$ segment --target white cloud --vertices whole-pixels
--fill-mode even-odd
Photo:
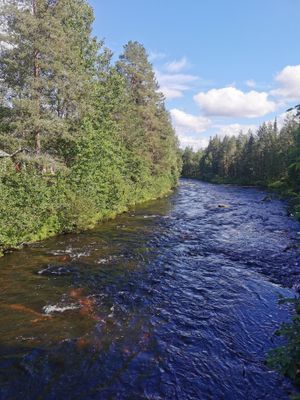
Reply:
[[[230,137],[234,136],[237,137],[241,131],[246,134],[249,130],[249,129],[255,132],[258,126],[254,125],[246,125],[235,123],[236,124],[220,125],[214,125],[211,132],[210,136],[218,135],[220,137],[228,136]],[[209,137],[199,137],[191,135],[184,133],[181,128],[177,129],[177,133],[180,143],[180,147],[184,148],[188,146],[196,150],[207,147],[209,143]]]
[[[164,94],[167,99],[172,99],[182,97],[184,92],[191,88],[191,83],[195,82],[198,78],[197,76],[186,74],[166,74],[156,71],[156,77],[160,87],[160,91]]]
[[[257,85],[255,81],[256,80],[251,79],[249,80],[248,80],[244,83],[250,88],[255,88]]]
[[[149,60],[152,62],[157,60],[161,60],[167,57],[167,55],[165,53],[161,52],[154,51],[150,51],[149,56]]]
[[[166,64],[165,63],[165,68],[168,72],[173,73],[178,73],[188,67],[188,65],[189,65],[187,60],[186,57],[184,57],[179,60],[175,60]]]
[[[174,108],[170,112],[176,131],[181,134],[189,132],[195,132],[200,133],[205,131],[211,126],[211,122],[208,118],[201,116],[195,116],[191,114],[186,113],[178,109]]]
[[[279,88],[272,91],[271,94],[277,96],[292,100],[300,100],[300,65],[295,65],[293,66],[287,66],[280,72],[279,72],[275,78],[279,85]]]
[[[253,118],[262,116],[274,111],[276,108],[276,103],[268,99],[268,93],[262,92],[252,91],[245,93],[233,87],[225,87],[227,88],[216,89],[212,89],[207,92],[201,92],[194,96],[194,100],[202,109],[206,115],[233,117],[240,117]]]
[[[191,147],[195,150],[203,149],[207,147],[209,143],[209,139],[208,138],[188,136],[178,135],[181,149],[182,148],[189,147],[187,146]]]
[[[250,130],[255,131],[257,128],[257,126],[252,124],[253,125],[244,125],[236,123],[232,124],[224,125],[214,125],[214,128],[217,128],[216,134],[221,137],[228,136],[238,136],[240,132],[246,133]]]
[[[170,112],[175,129],[180,142],[180,146],[183,148],[190,146],[196,150],[207,147],[208,143],[208,139],[204,137],[198,137],[194,134],[205,132],[211,125],[211,121],[207,118],[202,116],[195,116],[191,114],[185,113],[184,111],[174,108]]]
[[[163,87],[160,87],[160,90],[164,95],[167,100],[171,100],[177,98],[179,98],[183,96],[182,90],[177,88],[173,88],[165,86],[161,86]]]
[[[279,130],[282,129],[288,120],[293,120],[298,117],[296,117],[297,113],[296,109],[290,109],[290,111],[286,111],[276,116],[277,124],[277,126]],[[265,122],[274,123],[275,119],[273,119],[271,120]]]

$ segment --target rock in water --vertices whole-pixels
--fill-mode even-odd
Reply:
[[[229,208],[229,205],[224,204],[220,204],[219,203],[218,208]]]
[[[38,272],[39,275],[54,276],[64,276],[71,275],[77,272],[77,269],[71,266],[49,264],[47,267],[39,271]]]
[[[268,202],[272,201],[272,197],[269,195],[267,195],[260,201],[264,202]]]

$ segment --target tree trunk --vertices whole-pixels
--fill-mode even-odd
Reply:
[[[36,116],[38,120],[40,116],[40,107],[41,103],[40,99],[39,86],[38,88],[39,83],[38,81],[40,77],[39,53],[39,49],[35,49],[34,54],[34,66],[35,98]],[[34,127],[34,129],[35,151],[38,156],[41,152],[41,146],[40,129],[38,125]],[[37,12],[37,1],[33,0],[32,5],[33,15],[36,16]]]

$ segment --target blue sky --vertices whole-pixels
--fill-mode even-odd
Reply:
[[[236,134],[241,128],[246,131],[250,127],[254,128],[263,121],[273,119],[276,115],[281,121],[283,113],[289,106],[300,103],[300,31],[299,26],[300,0],[128,0],[89,0],[95,11],[94,33],[99,38],[104,38],[107,46],[118,56],[121,52],[124,44],[130,40],[137,40],[145,46],[155,69],[159,83],[167,99],[166,103],[182,145],[191,145],[195,148],[206,146],[209,136],[216,134]]]

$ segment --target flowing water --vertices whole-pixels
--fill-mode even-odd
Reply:
[[[208,399],[265,400],[287,399],[291,385],[265,366],[266,353],[281,342],[274,334],[281,323],[289,318],[289,309],[278,305],[278,295],[293,296],[295,292],[291,288],[299,281],[300,257],[296,247],[300,237],[300,225],[287,215],[285,205],[278,200],[262,201],[267,194],[257,189],[207,184],[195,181],[183,180],[175,193],[168,198],[149,203],[85,233],[56,237],[8,255],[0,260],[0,399],[82,400],[123,399],[204,400]]]

